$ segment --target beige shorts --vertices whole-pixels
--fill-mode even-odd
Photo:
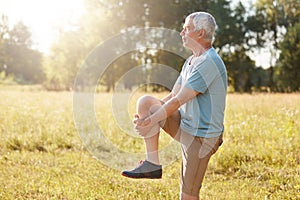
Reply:
[[[189,195],[198,197],[199,193],[207,167],[209,161],[211,156],[216,152],[223,142],[223,135],[213,138],[206,138],[194,136],[180,129],[180,116],[179,112],[175,112],[172,116],[169,117],[162,123],[160,125],[168,134],[176,140],[181,143],[182,153],[182,160],[181,179],[180,183],[181,187],[181,192]]]
[[[207,138],[197,137],[193,136],[188,133],[181,131],[180,139],[182,151],[182,164],[180,186],[181,184],[181,192],[194,196],[198,197],[201,186],[203,181],[210,157],[216,152],[223,142],[222,135],[218,137],[214,138]]]

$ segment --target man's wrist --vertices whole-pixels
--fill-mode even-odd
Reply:
[[[152,126],[158,123],[164,119],[165,115],[166,114],[162,114],[161,110],[158,110],[158,111],[150,116],[148,116],[148,117],[150,121],[149,125],[150,124]]]
[[[148,125],[149,126],[153,126],[154,125],[152,115],[150,116],[148,116],[145,120],[149,122]]]

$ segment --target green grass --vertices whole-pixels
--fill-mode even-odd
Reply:
[[[72,93],[64,92],[59,93],[36,91],[19,91],[1,90],[0,98],[0,199],[152,199],[179,199],[180,158],[171,164],[164,167],[164,172],[162,180],[132,180],[120,176],[120,171],[103,164],[87,151],[77,133],[74,124],[72,109]],[[253,95],[229,94],[227,102],[224,143],[217,153],[212,158],[201,191],[201,199],[300,199],[300,94],[259,94]],[[138,138],[131,137],[118,127],[111,110],[111,100],[112,94],[97,94],[95,104],[97,119],[106,137],[120,149],[132,152],[143,152],[144,148],[143,141]],[[134,114],[134,104],[139,94],[134,94],[130,100],[128,108],[130,114]],[[170,138],[162,133],[161,142],[161,149],[170,142]],[[154,94],[160,97],[164,94]]]

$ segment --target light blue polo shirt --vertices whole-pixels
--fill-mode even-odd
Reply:
[[[201,93],[180,107],[181,121],[180,128],[192,135],[208,138],[217,137],[223,133],[224,129],[224,114],[226,101],[227,85],[227,73],[226,68],[222,60],[213,47],[211,48],[200,56],[194,59],[194,64],[189,65],[189,61],[191,57],[185,62],[179,77],[176,83],[182,87],[186,87]]]

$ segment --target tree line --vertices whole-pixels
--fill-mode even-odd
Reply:
[[[74,24],[70,24],[69,30],[61,30],[58,40],[52,46],[49,55],[44,55],[33,48],[33,43],[29,29],[22,21],[10,28],[7,16],[2,16],[0,22],[0,84],[15,82],[19,84],[42,84],[47,90],[71,90],[78,71],[90,51],[103,42],[113,36],[134,28],[155,27],[162,27],[175,30],[180,32],[185,18],[189,13],[201,10],[209,12],[215,17],[218,24],[214,45],[224,60],[227,67],[228,73],[230,90],[236,92],[270,91],[279,92],[294,92],[300,90],[300,2],[296,0],[258,0],[254,3],[245,4],[238,2],[234,4],[227,0],[217,0],[211,1],[199,0],[85,0],[86,13]],[[148,49],[133,51],[121,56],[110,64],[99,81],[100,85],[107,91],[114,90],[116,83],[131,68],[153,63],[157,63],[169,66],[180,72],[184,59],[169,52],[147,48]],[[259,53],[261,49],[267,49],[270,53],[270,64],[268,68],[257,67],[254,60],[250,59],[251,54]],[[149,73],[158,75],[159,71],[155,73],[156,67],[145,70],[145,74],[138,74],[147,78]],[[123,87],[130,89],[136,80],[133,76]],[[164,89],[158,86],[151,86],[151,90],[158,91]]]

